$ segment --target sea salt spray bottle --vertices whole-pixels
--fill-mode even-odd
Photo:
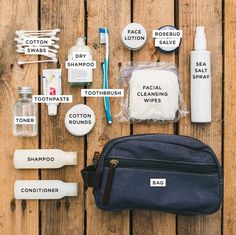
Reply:
[[[196,123],[211,123],[211,74],[210,55],[210,51],[206,49],[207,47],[206,42],[206,38],[203,26],[197,26],[196,31],[194,43],[194,51],[191,52],[191,122]]]

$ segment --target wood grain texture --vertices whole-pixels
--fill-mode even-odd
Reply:
[[[0,0],[0,118],[1,122],[0,129],[0,235],[62,235],[66,234],[71,235],[157,235],[220,235],[223,220],[223,235],[236,235],[235,204],[236,184],[234,183],[236,168],[234,136],[236,135],[236,85],[234,74],[236,63],[235,39],[236,17],[236,0],[230,0],[161,0],[103,0],[12,0],[6,1]],[[181,120],[178,126],[178,133],[197,137],[212,146],[220,161],[222,152],[222,138],[224,138],[224,210],[221,217],[221,211],[209,216],[184,217],[167,214],[153,211],[117,212],[105,212],[96,208],[91,189],[84,189],[80,171],[84,166],[91,164],[94,151],[100,151],[106,142],[110,139],[130,134],[130,126],[116,121],[110,126],[106,124],[105,112],[102,98],[80,98],[80,87],[70,87],[67,81],[67,72],[64,65],[69,48],[74,45],[78,36],[87,36],[88,43],[93,49],[94,58],[97,62],[97,68],[94,72],[94,82],[92,88],[102,88],[102,74],[100,65],[103,61],[105,48],[99,41],[99,27],[108,27],[110,32],[110,88],[116,88],[116,80],[119,72],[120,62],[129,61],[132,57],[136,61],[168,61],[175,62],[175,54],[168,55],[157,52],[151,35],[152,30],[167,24],[173,24],[176,18],[179,28],[183,30],[183,38],[179,53],[176,58],[183,83],[184,98],[190,111],[189,86],[190,80],[189,61],[190,52],[193,48],[193,42],[196,24],[206,26],[207,45],[211,52],[212,66],[212,108],[213,120],[211,124],[201,125],[190,123],[189,116]],[[34,138],[17,138],[12,135],[11,107],[18,98],[17,87],[23,85],[29,85],[33,87],[36,94],[42,86],[38,79],[38,75],[42,76],[42,69],[62,67],[63,94],[73,94],[73,104],[61,104],[58,109],[58,117],[49,117],[46,105],[41,105],[41,120],[40,124],[41,136]],[[61,28],[60,36],[59,63],[55,65],[27,65],[21,68],[17,64],[17,59],[26,59],[16,53],[14,39],[16,29],[38,29]],[[41,201],[33,201],[15,200],[13,194],[13,186],[15,179],[37,179],[40,175],[40,179],[60,179],[64,181],[79,183],[79,196],[74,198],[65,198],[61,200]],[[56,170],[15,170],[12,161],[14,149],[33,148],[58,148],[68,151],[78,151],[78,166],[69,166]],[[88,136],[83,138],[70,135],[64,127],[64,116],[67,110],[73,105],[86,102],[96,113],[96,126]],[[120,37],[123,27],[131,21],[141,23],[148,31],[148,41],[144,48],[132,53],[123,46]],[[154,133],[173,133],[177,126],[170,124],[165,125],[148,123],[132,125],[133,134]],[[120,111],[119,98],[111,98],[112,113],[116,115]],[[222,23],[224,23],[224,83],[222,79]],[[222,93],[224,84],[224,106],[222,107]],[[222,117],[224,117],[224,133],[222,129]],[[38,58],[32,55],[30,59]],[[224,108],[224,116],[221,109]],[[224,3],[224,13],[222,8]]]
[[[236,189],[235,179],[236,171],[236,147],[235,143],[236,129],[236,83],[235,77],[236,55],[235,39],[236,35],[235,29],[236,25],[236,1],[230,0],[224,2],[225,15],[224,24],[224,37],[225,41],[224,52],[225,52],[224,57],[224,120],[224,197],[223,226],[224,224],[223,230],[225,235],[232,234],[236,234],[236,221],[235,217],[236,213],[236,199],[235,201]]]
[[[0,14],[1,18],[0,23],[0,65],[3,70],[0,76],[0,118],[1,122],[0,129],[0,164],[1,168],[0,173],[0,228],[0,234],[23,234],[27,235],[34,234],[38,234],[38,201],[32,201],[14,200],[13,187],[15,179],[37,179],[38,175],[38,170],[32,170],[27,171],[21,170],[15,170],[12,162],[14,150],[25,148],[38,148],[38,137],[31,138],[13,137],[12,130],[12,107],[19,98],[18,93],[18,87],[25,85],[32,86],[37,94],[38,86],[38,65],[27,65],[21,68],[16,64],[18,59],[26,60],[26,58],[16,54],[16,44],[14,43],[15,31],[21,29],[26,29],[37,28],[37,17],[38,7],[31,0],[23,1],[18,1],[10,0],[8,1],[0,1]],[[31,21],[25,21],[25,18],[32,19]],[[32,59],[36,59],[33,55]]]
[[[87,20],[88,30],[88,44],[93,46],[94,59],[97,61],[97,68],[94,74],[94,79],[93,88],[102,88],[102,75],[101,66],[100,66],[104,59],[105,45],[100,45],[99,36],[99,27],[108,27],[109,31],[110,45],[110,56],[109,79],[110,88],[116,88],[116,81],[119,70],[119,63],[121,62],[130,60],[130,52],[124,48],[120,39],[121,30],[126,24],[130,22],[130,1],[124,0],[119,1],[113,0],[89,0],[87,3],[87,12],[88,16]],[[105,143],[110,139],[130,134],[129,125],[119,123],[114,117],[119,111],[119,98],[111,98],[111,110],[113,115],[113,125],[108,125],[106,121],[103,102],[103,98],[87,98],[87,104],[95,111],[96,117],[96,125],[92,132],[88,136],[87,165],[91,164],[94,151],[100,151]],[[129,234],[129,211],[117,212],[105,212],[96,208],[93,196],[90,189],[87,190],[87,201],[86,205],[87,213],[87,234],[106,235],[106,234],[123,235]]]
[[[78,197],[69,197],[61,200],[45,201],[40,202],[42,234],[59,234],[57,235],[68,234],[73,235],[83,234],[84,228],[84,190],[80,172],[84,165],[84,138],[73,136],[65,129],[64,122],[64,116],[68,109],[74,105],[85,102],[80,96],[80,87],[71,87],[67,81],[67,71],[65,68],[65,63],[68,51],[71,46],[75,45],[77,37],[84,36],[84,0],[61,0],[59,1],[43,0],[41,2],[41,29],[47,29],[58,28],[62,30],[59,35],[60,39],[59,59],[59,63],[58,67],[62,67],[62,84],[63,94],[69,95],[73,95],[73,104],[60,104],[58,107],[58,115],[54,117],[48,116],[48,111],[46,105],[42,103],[41,126],[42,133],[41,138],[41,148],[58,148],[67,151],[77,151],[78,162],[78,166],[67,166],[57,170],[41,170],[41,179],[59,179],[68,182],[79,182]],[[47,67],[54,68],[57,66],[49,65]],[[42,79],[41,81],[41,88],[42,86]]]
[[[134,52],[133,57],[134,61],[161,61],[174,62],[175,60],[174,54],[168,55],[161,53],[157,52],[155,48],[154,43],[152,36],[152,30],[157,29],[163,25],[174,25],[174,1],[172,0],[159,1],[145,0],[133,0],[133,22],[137,22],[142,24],[147,31],[148,35],[148,41],[145,47],[136,52]],[[175,234],[175,226],[176,224],[175,215],[170,215],[170,214],[151,211],[135,211],[133,214],[133,231],[135,235],[144,234],[148,235],[159,234],[161,235],[166,234],[170,235]],[[174,133],[174,128],[173,124],[141,123],[133,125],[133,134],[156,133]]]
[[[179,3],[179,26],[183,31],[183,39],[179,55],[179,66],[182,77],[184,88],[184,98],[187,104],[189,111],[190,109],[189,88],[190,80],[189,62],[190,60],[190,51],[193,50],[193,44],[196,26],[201,25],[205,26],[207,41],[207,46],[211,53],[212,85],[212,124],[190,124],[190,114],[188,118],[182,119],[179,125],[179,134],[192,136],[197,138],[210,145],[214,150],[219,159],[221,159],[222,149],[222,99],[222,2],[218,0],[212,0],[208,1],[202,0],[181,0]],[[221,234],[221,212],[220,209],[217,213],[207,216],[186,217],[178,216],[178,234],[181,235],[210,234],[214,235]]]

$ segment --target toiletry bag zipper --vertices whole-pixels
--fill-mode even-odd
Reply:
[[[214,164],[201,164],[193,163],[173,162],[153,160],[139,160],[119,158],[114,158],[110,157],[105,160],[104,165],[106,167],[108,167],[108,174],[103,197],[103,202],[104,206],[108,205],[109,204],[109,200],[112,188],[113,179],[115,174],[115,172],[118,167],[123,168],[133,168],[138,169],[153,170],[167,172],[175,172],[189,174],[199,174],[203,175],[216,174],[218,173],[218,169],[216,165]]]
[[[147,134],[139,134],[128,136],[124,136],[116,138],[113,139],[108,141],[104,146],[101,153],[100,152],[96,152],[97,154],[97,159],[99,159],[106,155],[109,151],[111,149],[117,144],[120,143],[127,141],[138,141],[140,138],[145,137],[149,137],[151,138],[156,136],[157,134],[154,134],[151,133]],[[195,138],[190,136],[180,135],[161,134],[158,134],[158,136],[162,137],[167,136],[175,136],[181,138],[185,138],[190,140],[194,142],[199,142],[197,143],[201,144],[205,146],[201,149],[204,151],[203,148],[207,148],[205,147],[208,146],[201,141]],[[200,148],[196,148],[189,145],[178,143],[178,144],[183,146],[187,148],[194,149],[198,149]],[[214,159],[217,165],[220,166],[217,159],[215,155],[210,153]],[[166,141],[154,140],[152,140],[162,143],[167,143]],[[175,142],[169,141],[167,142],[170,144],[176,144]],[[142,140],[143,142],[147,141],[147,142],[151,140]]]
[[[140,137],[145,137],[147,136],[151,138],[151,137],[156,135],[157,134],[152,134],[151,133],[147,134],[139,134],[128,136],[124,136],[113,139],[108,141],[104,146],[102,150],[102,152],[96,151],[94,152],[93,159],[93,164],[97,169],[100,159],[105,158],[107,154],[112,147],[118,143],[120,143],[126,141],[134,141],[139,140]],[[193,137],[189,136],[182,135],[178,135],[178,137],[184,137],[193,141],[203,144],[201,141]],[[218,166],[219,166],[218,160],[214,154],[211,154],[215,161]],[[193,149],[197,149],[187,145],[182,144],[187,148]],[[169,136],[171,135],[165,134],[158,134],[160,136]],[[172,144],[177,144],[175,143],[170,141],[167,143]],[[148,143],[148,140],[144,140],[142,141],[147,141]],[[161,142],[160,140],[159,142]],[[165,143],[164,141],[163,143]]]

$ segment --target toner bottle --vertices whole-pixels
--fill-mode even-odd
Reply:
[[[210,55],[210,51],[206,49],[207,47],[206,42],[206,38],[203,26],[197,26],[196,31],[194,43],[194,51],[191,52],[191,122],[196,123],[211,123],[211,76]]]

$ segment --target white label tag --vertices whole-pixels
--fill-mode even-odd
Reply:
[[[166,179],[164,178],[150,178],[150,187],[166,187]]]
[[[28,55],[47,55],[48,53],[48,47],[25,47],[25,54]]]
[[[153,30],[153,38],[158,39],[170,38],[174,39],[178,39],[182,38],[182,30]]]
[[[15,116],[14,121],[15,124],[17,125],[21,124],[19,125],[22,125],[36,124],[36,116]]]
[[[33,95],[33,100],[32,98],[33,103],[72,103],[73,101],[72,95]]]
[[[26,37],[22,39],[23,41],[23,46],[48,46],[52,45],[52,39],[50,38],[44,38],[30,37]]]
[[[174,49],[178,47],[179,47],[182,36],[182,30],[153,30],[153,37],[155,40],[155,47],[165,48],[168,50]]]
[[[107,96],[114,97],[123,97],[124,95],[124,89],[81,89],[81,97],[103,97]]]
[[[86,52],[76,52],[72,54],[72,56],[73,60],[80,61],[87,61],[92,59],[90,54]]]
[[[193,80],[198,79],[196,80],[201,79],[210,79],[210,61],[203,58],[204,59],[200,60],[194,61],[194,63],[192,63],[193,67],[192,72],[192,78]]]
[[[66,61],[65,67],[67,68],[65,69],[78,69],[82,68],[85,69],[96,69],[96,61],[85,61],[75,60],[73,61]]]
[[[178,47],[179,45],[179,40],[177,39],[163,39],[165,40],[159,39],[155,39],[155,47],[162,47],[169,48]]]

